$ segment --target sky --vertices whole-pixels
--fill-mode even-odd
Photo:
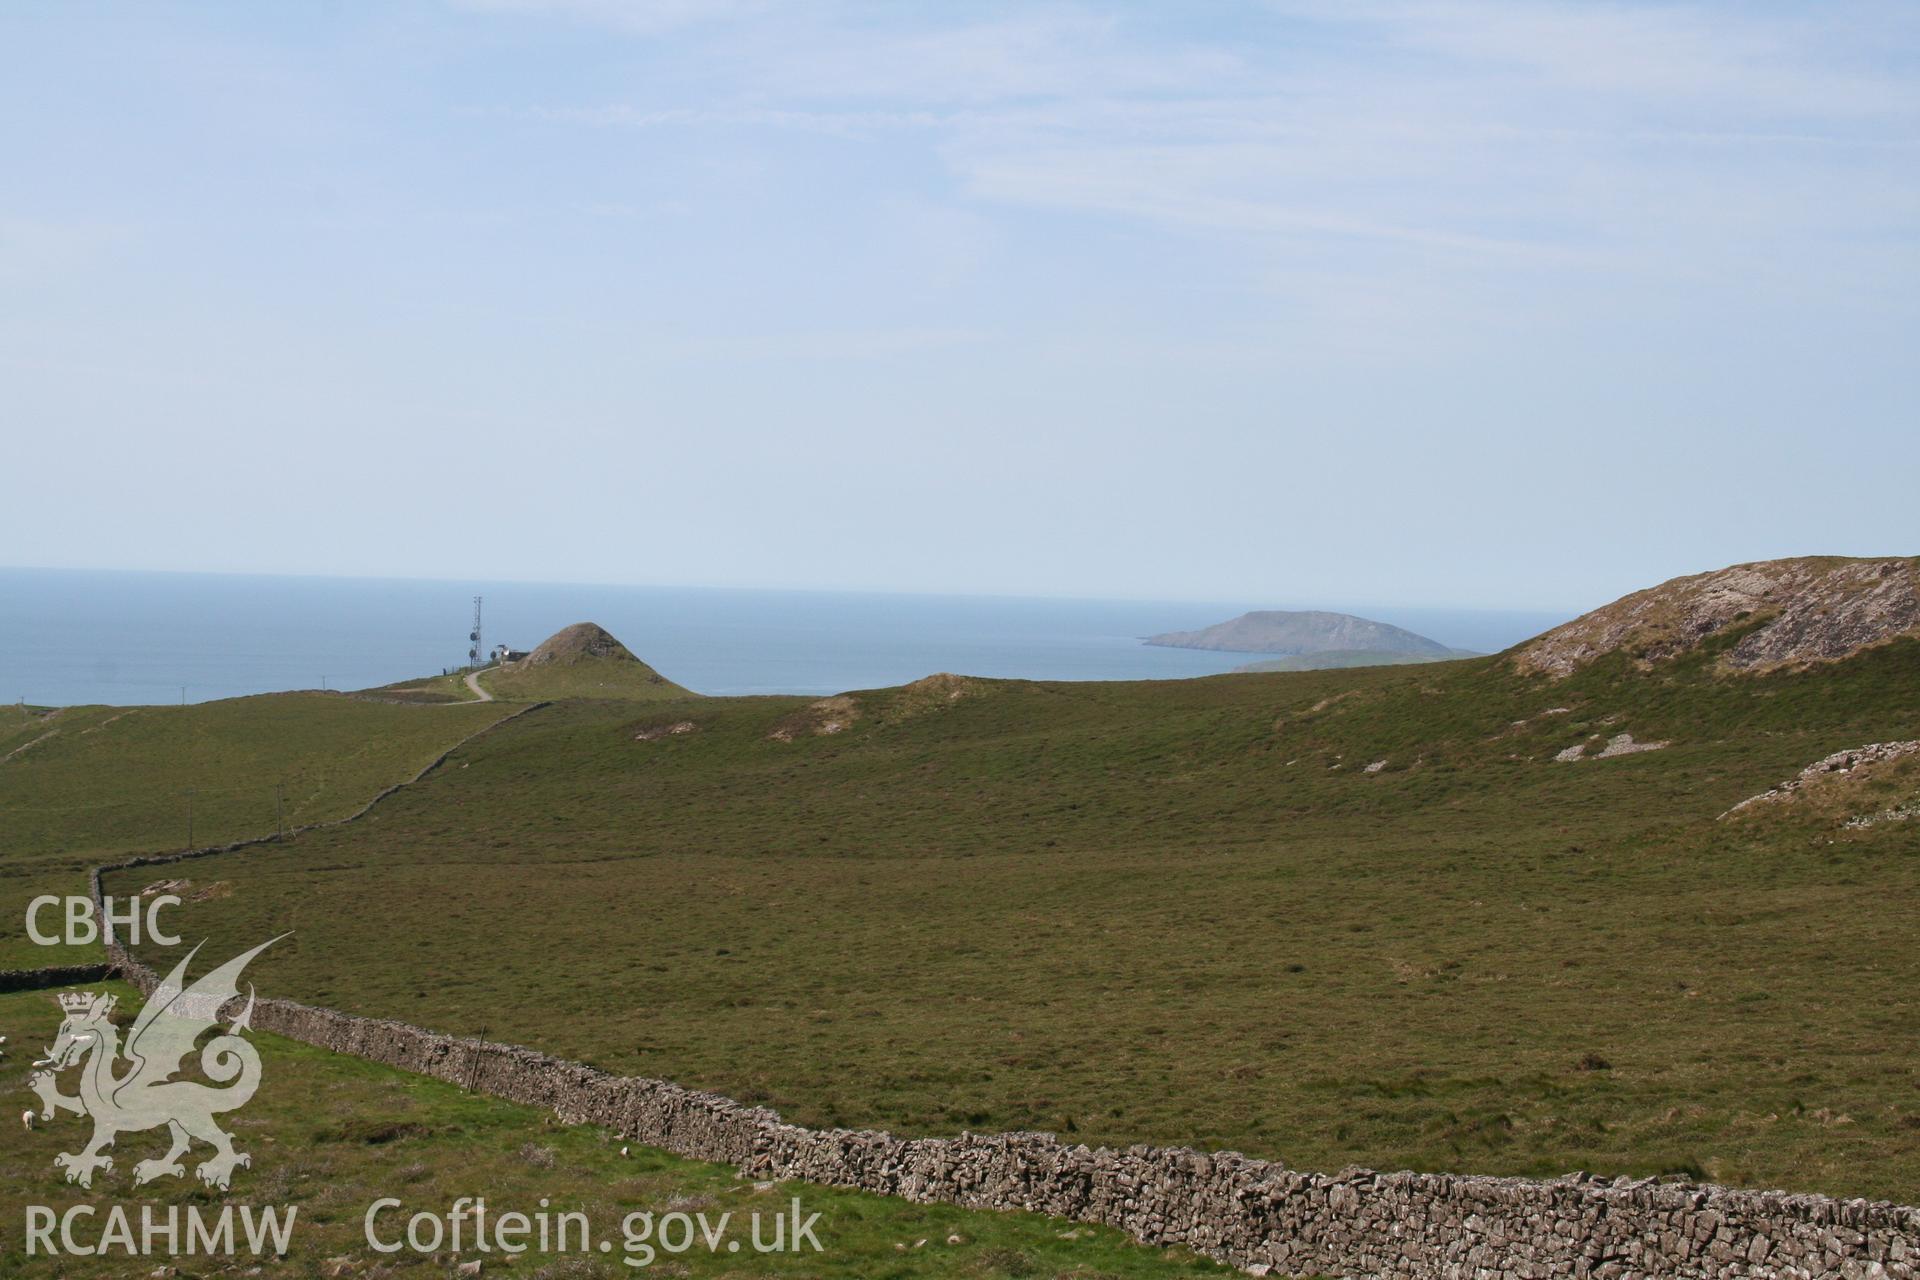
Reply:
[[[780,3],[775,0],[463,0],[451,3],[23,3],[0,12],[0,565],[1579,610],[1673,575],[1788,554],[1920,554],[1920,5],[1900,3],[1667,3],[1338,0],[1164,4]]]

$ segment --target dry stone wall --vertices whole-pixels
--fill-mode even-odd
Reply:
[[[0,970],[0,993],[39,990],[102,981],[114,975],[115,967],[109,964],[94,964],[62,966],[23,970]]]
[[[1730,1280],[1734,1278],[1910,1280],[1920,1277],[1920,1207],[1659,1181],[1576,1177],[1548,1181],[1352,1170],[1322,1175],[1235,1154],[1146,1146],[1093,1149],[1034,1132],[910,1139],[875,1131],[815,1130],[785,1123],[773,1112],[656,1079],[624,1077],[517,1046],[453,1038],[407,1024],[264,998],[255,1005],[254,1024],[266,1031],[515,1102],[550,1109],[564,1122],[600,1125],[635,1141],[698,1159],[729,1163],[758,1178],[800,1180],[973,1208],[1026,1210],[1119,1228],[1148,1243],[1184,1246],[1259,1274],[1385,1277],[1408,1280],[1528,1280],[1564,1277]],[[150,993],[158,975],[116,945],[110,958],[136,986]]]

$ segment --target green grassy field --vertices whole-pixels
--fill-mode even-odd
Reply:
[[[418,678],[360,691],[365,696],[415,703],[438,704],[479,701],[465,683],[465,671],[457,671],[450,674]]]
[[[276,787],[287,827],[344,817],[385,787],[411,776],[454,743],[514,710],[496,705],[434,708],[387,705],[337,694],[287,693],[176,707],[75,707],[23,721],[11,707],[0,726],[0,867],[0,967],[33,967],[98,957],[95,949],[42,948],[27,941],[22,923],[27,900],[39,894],[85,893],[85,868],[120,854],[185,848],[191,798],[194,845],[201,847],[276,831]]]
[[[0,1274],[27,1277],[147,1275],[169,1259],[25,1257],[25,1206],[67,1207],[145,1201],[216,1213],[221,1203],[298,1206],[285,1257],[223,1259],[179,1258],[182,1276],[218,1273],[283,1276],[451,1274],[452,1256],[374,1253],[365,1243],[364,1216],[375,1200],[395,1196],[405,1205],[376,1219],[377,1237],[387,1244],[403,1238],[407,1215],[423,1209],[443,1216],[460,1196],[485,1196],[491,1214],[579,1211],[614,1250],[481,1255],[469,1247],[457,1260],[484,1259],[484,1273],[577,1280],[626,1275],[924,1277],[1169,1277],[1225,1274],[1225,1268],[1192,1255],[1135,1245],[1118,1232],[1017,1213],[971,1212],[795,1183],[772,1184],[740,1179],[727,1167],[682,1160],[638,1146],[622,1158],[619,1141],[596,1129],[562,1125],[544,1112],[469,1095],[454,1086],[381,1068],[271,1036],[255,1035],[263,1062],[262,1085],[250,1104],[222,1120],[253,1165],[237,1172],[228,1197],[199,1186],[191,1169],[210,1149],[198,1146],[186,1159],[187,1175],[131,1191],[132,1165],[165,1150],[163,1133],[123,1134],[112,1171],[99,1174],[90,1193],[69,1185],[51,1161],[56,1152],[79,1150],[91,1123],[67,1114],[30,1133],[13,1120],[0,1128]],[[658,1250],[647,1268],[628,1267],[624,1221],[634,1212],[704,1214],[711,1226],[730,1213],[729,1237],[743,1241],[744,1256],[699,1245],[677,1255]],[[51,1043],[60,1018],[50,992],[0,995],[0,1029],[16,1048]],[[772,1218],[798,1197],[806,1214],[818,1213],[819,1252],[753,1254],[748,1219],[757,1211],[766,1220],[762,1240],[772,1241]],[[25,1056],[15,1054],[0,1069],[8,1094],[27,1102]],[[130,988],[113,986],[123,997],[122,1022],[138,1004]]]
[[[586,699],[653,702],[679,700],[697,696],[636,660],[585,659],[541,665],[493,665],[480,670],[476,678],[489,694],[498,700],[521,703],[560,699]],[[450,674],[405,681],[364,691],[368,695],[405,702],[439,704],[476,701],[463,671]]]
[[[925,1133],[1039,1127],[1095,1142],[1153,1141],[1236,1148],[1316,1169],[1348,1164],[1522,1174],[1679,1172],[1736,1184],[1920,1199],[1920,1085],[1911,907],[1920,889],[1920,832],[1912,822],[1849,832],[1826,812],[1722,823],[1717,814],[1835,749],[1913,733],[1920,720],[1920,643],[1905,641],[1808,673],[1724,678],[1708,668],[1734,632],[1690,658],[1641,673],[1617,655],[1562,683],[1516,676],[1497,658],[1412,667],[1128,684],[960,682],[863,693],[822,708],[783,697],[544,707],[478,740],[366,822],[185,869],[221,894],[183,909],[187,931],[235,948],[291,927],[297,935],[260,962],[262,990],[497,1038],[770,1104],[797,1120]],[[1560,765],[1554,754],[1624,732],[1666,750]]]
[[[552,699],[592,699],[634,701],[673,701],[696,696],[637,661],[586,661],[538,666],[518,664],[488,668],[479,677],[481,683],[495,698],[524,702]]]

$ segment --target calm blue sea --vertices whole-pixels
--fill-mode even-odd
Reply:
[[[1173,603],[506,583],[0,569],[0,699],[45,705],[164,703],[205,700],[297,688],[357,689],[439,671],[464,662],[474,594],[485,597],[485,642],[528,647],[573,621],[597,621],[672,680],[707,694],[828,693],[902,683],[938,671],[1001,677],[1086,680],[1189,677],[1231,670],[1253,656],[1148,647],[1140,636],[1213,624],[1251,608],[1337,608],[1338,602]],[[1348,610],[1408,628],[1452,646],[1494,652],[1565,619],[1559,614],[1374,608]]]

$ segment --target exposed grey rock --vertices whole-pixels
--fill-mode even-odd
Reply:
[[[1514,657],[1520,669],[1563,678],[1607,654],[1622,650],[1643,663],[1657,663],[1696,648],[1706,639],[1736,624],[1758,622],[1723,658],[1724,665],[1734,670],[1759,670],[1837,660],[1900,636],[1920,635],[1920,558],[1858,559],[1811,557],[1752,563],[1678,579],[1630,595],[1550,631],[1523,647]]]
[[[1604,759],[1625,755],[1662,750],[1671,744],[1667,741],[1647,742],[1636,742],[1630,733],[1623,732],[1614,736],[1595,758]]]
[[[1850,773],[1861,766],[1879,764],[1920,752],[1920,739],[1869,744],[1836,752],[1802,769],[1794,778],[1786,780],[1765,792],[1745,799],[1720,816],[1725,817],[1755,805],[1787,799],[1817,782]]]

